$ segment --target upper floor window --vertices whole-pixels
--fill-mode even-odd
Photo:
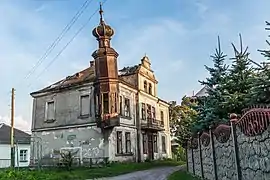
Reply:
[[[150,83],[149,82],[148,93],[152,95],[152,84]]]
[[[124,106],[124,116],[129,117],[130,117],[130,99],[126,98],[125,97]]]
[[[51,102],[47,102],[46,113],[46,120],[55,120],[55,106],[54,101],[49,101]]]
[[[147,104],[147,119],[151,119],[152,114],[151,113],[151,105]]]
[[[152,119],[156,120],[154,119],[156,119],[156,114],[155,107],[152,107]]]
[[[146,118],[146,108],[145,103],[142,103],[141,116],[141,117],[144,121]]]
[[[165,112],[161,111],[160,112],[161,123],[164,124],[164,113]]]
[[[144,91],[147,92],[147,81],[145,79],[144,84]]]
[[[120,115],[123,115],[123,98],[121,95],[119,98],[119,107]]]
[[[104,93],[103,96],[103,112],[104,114],[108,114],[109,112],[109,94],[108,93]]]
[[[80,98],[80,115],[82,116],[86,116],[90,114],[90,96],[88,95],[82,95]]]

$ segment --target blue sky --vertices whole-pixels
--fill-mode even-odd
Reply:
[[[158,88],[158,93],[164,100],[180,100],[183,95],[191,95],[193,91],[197,91],[201,88],[197,80],[202,80],[208,75],[203,66],[212,64],[210,56],[214,51],[218,35],[220,35],[223,50],[230,58],[232,54],[231,42],[238,44],[238,34],[242,33],[244,44],[249,46],[252,59],[256,61],[264,60],[257,51],[257,49],[266,47],[265,41],[267,34],[264,29],[266,20],[270,20],[270,0],[255,1],[251,0],[229,0],[225,1],[209,0],[172,0],[168,1],[158,0],[108,0],[104,7],[105,15],[105,21],[115,29],[115,35],[112,40],[112,45],[120,54],[118,62],[120,67],[137,64],[145,53],[149,56],[154,70],[159,81]],[[16,87],[16,119],[15,126],[29,132],[31,124],[32,100],[29,93],[56,81],[88,66],[91,59],[91,53],[97,48],[97,43],[91,32],[98,22],[99,18],[97,13],[84,29],[53,64],[40,76],[38,76],[54,57],[94,11],[98,6],[98,1],[94,0],[73,27],[53,51],[29,78],[24,78],[51,44],[81,6],[85,0],[0,0],[0,7],[1,16],[0,39],[1,54],[0,59],[0,76],[2,80],[2,85],[0,91],[0,120],[9,124],[10,108],[10,91],[11,87]]]

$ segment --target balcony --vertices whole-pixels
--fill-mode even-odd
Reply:
[[[103,129],[107,129],[112,128],[116,126],[119,126],[120,124],[120,117],[119,115],[115,113],[116,114],[105,114],[101,116],[99,116],[95,117],[99,120],[97,121],[98,127],[99,127]]]
[[[141,120],[141,129],[148,130],[159,131],[163,131],[164,129],[164,122],[153,118],[147,118],[147,120]]]

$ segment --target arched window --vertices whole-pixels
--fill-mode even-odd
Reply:
[[[152,85],[153,84],[149,83],[149,89],[148,93],[152,95]]]
[[[147,92],[147,81],[144,81],[144,91]]]

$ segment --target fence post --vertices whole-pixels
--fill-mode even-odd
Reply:
[[[198,138],[199,152],[200,163],[201,169],[201,176],[203,180],[204,178],[203,166],[202,157],[201,143],[200,138],[200,133],[198,133]]]
[[[214,144],[214,140],[213,133],[211,125],[209,128],[210,142],[211,147],[212,151],[213,165],[214,175],[214,179],[216,180],[218,179],[217,172],[216,160],[215,149]]]
[[[239,156],[239,150],[237,141],[236,126],[237,119],[237,115],[233,113],[233,114],[230,115],[231,131],[232,135],[231,133],[233,140],[234,149],[235,159],[236,170],[237,176],[237,180],[242,180],[242,176],[241,172]]]
[[[193,173],[195,176],[195,169],[194,158],[193,147],[191,148],[192,152],[192,163]]]

